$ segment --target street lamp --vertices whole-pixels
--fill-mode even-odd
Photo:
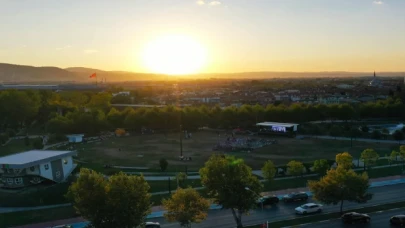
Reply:
[[[250,187],[245,187],[245,190],[252,192],[258,196],[261,203],[262,212],[264,210],[263,201],[261,198],[261,195],[260,195],[254,191],[249,188]]]

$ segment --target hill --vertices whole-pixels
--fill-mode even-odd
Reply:
[[[199,74],[184,76],[169,76],[156,74],[138,73],[123,71],[106,71],[98,69],[79,67],[72,67],[64,69],[56,67],[39,67],[1,63],[0,64],[0,82],[10,83],[33,82],[64,82],[68,81],[85,82],[90,82],[95,80],[88,77],[93,73],[97,73],[97,77],[99,81],[104,79],[108,82],[137,81],[150,80],[168,80],[185,79],[204,79],[208,78],[229,79],[254,79],[277,78],[310,78],[333,77],[355,77],[372,76],[374,72],[253,72],[231,73],[221,73]],[[377,72],[377,77],[405,77],[405,72]]]

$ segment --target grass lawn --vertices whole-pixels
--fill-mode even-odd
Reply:
[[[32,224],[50,221],[64,219],[72,218],[77,216],[73,208],[74,207],[62,207],[58,208],[46,209],[31,211],[14,212],[8,213],[4,213],[0,214],[0,227],[7,227],[18,226],[28,224]]]
[[[192,161],[179,161],[178,157],[180,153],[180,143],[178,138],[178,134],[168,134],[167,137],[161,134],[147,135],[140,135],[117,138],[113,138],[100,142],[84,144],[79,144],[75,146],[78,151],[78,159],[87,162],[83,167],[95,168],[101,172],[103,164],[109,164],[122,166],[141,167],[148,167],[148,172],[155,171],[159,171],[159,159],[164,158],[168,160],[169,164],[167,172],[172,172],[197,171],[212,154],[217,152],[212,151],[213,146],[217,144],[219,140],[224,141],[224,137],[219,137],[215,134],[210,132],[195,132],[192,139],[183,140],[183,155],[192,157]],[[279,143],[254,150],[250,153],[244,152],[229,152],[228,154],[236,156],[244,159],[248,165],[255,169],[259,169],[263,166],[264,161],[270,159],[277,165],[283,165],[292,160],[297,160],[305,162],[311,162],[319,158],[333,159],[337,153],[347,151],[355,158],[359,157],[363,149],[372,148],[382,156],[386,154],[390,154],[393,149],[398,150],[398,144],[393,144],[360,142],[354,141],[352,148],[349,141],[330,140],[318,139],[298,139],[277,137],[276,139]],[[132,171],[146,171],[141,169]]]

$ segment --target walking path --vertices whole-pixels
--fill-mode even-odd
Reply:
[[[380,140],[376,139],[360,138],[341,137],[336,137],[321,135],[297,135],[297,137],[304,138],[313,138],[322,139],[341,140],[348,141],[353,140],[353,141],[372,142],[379,143],[400,144],[405,144],[405,140],[400,141],[392,140]]]

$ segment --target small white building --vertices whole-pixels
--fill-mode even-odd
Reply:
[[[79,143],[83,141],[84,134],[75,134],[71,135],[67,135],[66,137],[68,138],[69,143]]]
[[[57,183],[62,182],[70,175],[77,165],[73,163],[73,156],[77,154],[75,151],[62,151],[33,150],[25,152],[9,155],[4,157],[0,157],[0,187],[7,188],[21,188],[30,185],[38,184],[46,180],[57,182]]]

